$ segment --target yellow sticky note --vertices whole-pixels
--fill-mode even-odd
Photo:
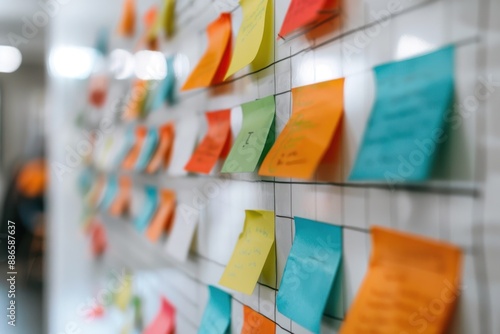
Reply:
[[[115,303],[118,308],[122,310],[126,309],[130,303],[132,299],[132,277],[130,274],[126,274],[123,285],[119,290],[115,296]]]
[[[246,215],[243,232],[240,235],[230,260],[219,282],[222,285],[229,288],[246,294],[251,295],[259,278],[265,266],[268,268],[275,268],[275,264],[267,261],[269,256],[275,256],[269,253],[273,250],[275,237],[274,224],[274,212],[270,211],[252,210],[246,210]],[[269,276],[268,270],[264,270],[265,276]]]
[[[264,58],[268,58],[272,51],[268,42],[272,37],[272,11],[272,0],[241,0],[240,3],[243,13],[243,20],[237,36],[234,51],[228,71],[226,72],[225,79],[251,63],[255,61],[255,66],[261,67],[267,65]]]

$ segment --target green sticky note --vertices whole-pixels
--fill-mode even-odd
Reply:
[[[242,105],[243,117],[242,127],[228,156],[222,168],[222,173],[254,172],[260,164],[268,152],[274,142],[275,132],[274,126],[275,112],[275,104],[274,95],[251,102]]]

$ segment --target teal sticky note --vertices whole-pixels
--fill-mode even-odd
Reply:
[[[149,111],[153,111],[157,110],[166,102],[171,105],[175,103],[176,101],[175,91],[176,83],[175,69],[174,66],[175,56],[171,56],[166,59],[166,64],[167,72],[166,76],[163,80],[159,82],[154,94],[151,94],[151,98],[148,100],[146,110]]]
[[[329,310],[325,309],[332,293],[340,298],[338,291],[333,291],[334,283],[342,279],[339,274],[342,256],[342,231],[341,227],[298,217],[294,217],[295,223],[295,236],[289,256],[287,260],[277,297],[277,305],[279,312],[291,319],[303,327],[315,333],[319,333],[323,313],[336,314],[335,310]]]
[[[454,91],[454,47],[447,47],[436,52],[412,59],[382,65],[375,68],[376,86],[376,101],[366,127],[365,134],[360,146],[355,164],[350,176],[351,180],[364,180],[398,182],[417,182],[427,180],[431,175],[439,145],[445,141],[446,120],[453,103]]]
[[[151,128],[153,129],[149,129],[143,144],[138,158],[135,167],[134,167],[136,171],[141,171],[145,170],[153,155],[158,145],[159,137],[157,129]]]
[[[124,136],[125,136],[124,141],[121,147],[119,147],[119,152],[117,155],[116,160],[114,163],[117,169],[122,163],[125,158],[130,151],[134,144],[135,140],[135,132],[133,127],[130,127],[125,131]]]
[[[148,226],[156,211],[158,203],[158,191],[153,187],[145,187],[145,198],[143,207],[141,211],[135,219],[134,224],[135,228],[140,232],[144,232]]]
[[[107,55],[108,51],[109,37],[109,32],[107,28],[101,28],[97,36],[95,47],[95,48],[100,54],[104,56]]]
[[[250,172],[254,172],[265,157],[274,142],[275,132],[274,119],[275,121],[275,100],[273,95],[265,98],[256,100],[242,105],[243,120],[241,129],[222,168],[222,173]]]
[[[118,192],[118,182],[116,177],[110,177],[108,180],[105,190],[105,193],[102,200],[101,205],[104,210],[107,210],[111,205]]]
[[[224,334],[228,332],[231,319],[231,296],[225,292],[213,286],[209,286],[210,295],[209,300],[204,312],[198,332],[198,334]]]

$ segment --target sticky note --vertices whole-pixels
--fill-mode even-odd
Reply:
[[[136,80],[133,84],[128,100],[123,112],[122,117],[125,121],[129,121],[138,119],[139,117],[143,116],[145,108],[146,102],[148,100],[149,90],[149,85],[148,81],[144,80]]]
[[[109,87],[109,79],[106,75],[100,74],[95,74],[90,78],[89,89],[89,95],[88,100],[91,105],[96,108],[102,108],[106,102],[107,94]]]
[[[272,26],[272,0],[241,0],[240,3],[243,13],[243,20],[238,32],[230,65],[225,75],[225,79],[256,60],[259,61],[258,58],[263,56],[264,51],[267,53],[270,50],[260,50],[263,44],[262,42],[265,35],[265,31],[272,34],[266,26]]]
[[[231,296],[225,292],[213,286],[209,286],[210,295],[208,303],[203,314],[200,326],[197,334],[225,334],[229,328],[231,317]]]
[[[144,15],[144,25],[146,29],[146,32],[143,38],[143,40],[149,50],[158,50],[158,34],[160,26],[159,21],[160,23],[158,12],[158,8],[154,5],[148,9]]]
[[[286,36],[300,28],[308,26],[315,23],[318,23],[335,13],[339,6],[339,0],[292,0],[292,1],[288,9],[282,26],[279,35],[282,37]]]
[[[92,252],[94,256],[98,256],[102,255],[105,251],[107,247],[107,234],[105,228],[103,224],[99,222],[94,222],[96,223],[91,224],[90,228],[91,246]]]
[[[180,262],[185,262],[187,259],[192,241],[197,227],[199,216],[199,212],[187,206],[188,205],[183,203],[178,205],[174,219],[172,230],[168,238],[165,248],[166,253],[171,257]]]
[[[127,170],[132,170],[138,159],[141,152],[141,149],[147,136],[148,130],[145,126],[138,126],[135,131],[135,142],[122,163],[122,167]]]
[[[159,201],[157,210],[150,223],[146,232],[146,235],[150,241],[155,242],[160,238],[161,234],[169,229],[174,214],[176,198],[175,192],[168,190],[159,190]]]
[[[429,179],[439,146],[446,138],[445,120],[452,106],[454,94],[454,47],[449,47],[427,55],[403,61],[386,64],[375,68],[376,84],[376,100],[361,143],[355,164],[350,176],[350,180],[368,180],[393,182],[422,181]]]
[[[159,135],[159,141],[156,150],[147,167],[146,168],[146,172],[151,174],[157,172],[161,168],[168,165],[170,159],[174,138],[175,131],[174,124],[171,122],[162,126],[158,129]]]
[[[166,62],[167,72],[166,77],[158,83],[156,88],[150,99],[147,104],[147,111],[153,111],[158,110],[166,102],[171,105],[176,102],[175,92],[176,80],[174,64],[175,56],[171,56],[166,58]]]
[[[245,305],[243,307],[244,317],[244,321],[242,329],[241,334],[275,334],[276,327],[273,321],[272,321],[256,311]]]
[[[231,120],[230,122],[231,109],[223,110],[205,113],[206,115],[208,126],[208,130],[206,135],[196,149],[188,163],[186,165],[184,170],[195,173],[209,174],[210,172],[217,162],[223,151],[224,147],[230,145],[231,139]]]
[[[116,150],[117,150],[116,158],[113,164],[117,168],[122,165],[127,156],[134,145],[135,139],[135,130],[132,126],[128,126],[123,133],[118,133],[119,136],[123,134],[123,138],[117,141],[116,147],[117,146]]]
[[[135,0],[124,0],[123,10],[118,29],[118,33],[123,36],[128,37],[132,37],[135,31],[136,15],[136,9]]]
[[[123,215],[128,210],[130,203],[132,182],[130,178],[126,176],[121,176],[118,181],[119,189],[115,197],[108,210],[111,215],[116,216]]]
[[[128,307],[132,300],[132,297],[133,279],[131,274],[128,273],[124,275],[123,284],[121,288],[119,289],[114,297],[114,302],[117,307],[123,311],[125,311]]]
[[[331,144],[336,130],[339,125],[343,112],[343,97],[344,79],[338,79],[292,89],[293,111],[290,119],[265,158],[259,171],[259,175],[309,179],[313,177],[315,171]]]
[[[164,4],[162,8],[161,17],[161,24],[163,28],[165,36],[169,38],[173,36],[175,31],[175,23],[174,19],[175,19],[174,13],[175,15],[175,10],[176,0],[164,0]]]
[[[174,334],[176,326],[175,315],[175,309],[174,305],[169,302],[165,297],[161,297],[161,302],[160,309],[157,315],[151,324],[149,324],[143,332],[143,334]]]
[[[449,244],[380,227],[373,227],[371,231],[372,243],[372,251],[368,271],[364,280],[341,328],[340,333],[347,334],[371,331],[376,328],[379,333],[431,333],[435,334],[445,333],[451,319],[452,313],[458,298],[461,273],[462,254],[459,248]]]
[[[270,211],[256,210],[245,210],[246,214],[243,231],[240,235],[231,258],[224,271],[219,283],[224,286],[229,288],[246,294],[251,295],[262,272],[267,259],[274,243],[274,212]]]
[[[242,105],[243,119],[242,127],[228,156],[222,168],[222,173],[247,172],[254,172],[266,155],[274,141],[275,131],[274,127],[275,113],[275,104],[274,95],[269,97],[246,103]]]
[[[116,177],[110,177],[105,188],[104,196],[100,204],[104,210],[108,210],[117,195],[118,191],[118,181]]]
[[[206,87],[221,82],[225,75],[229,66],[231,51],[231,13],[222,13],[217,20],[213,22],[207,27],[208,43],[207,49],[201,59],[187,79],[181,90],[185,91],[190,89]]]
[[[158,192],[155,188],[148,186],[144,189],[145,194],[144,203],[141,210],[138,214],[134,221],[134,225],[137,230],[141,232],[145,231],[156,211],[158,203],[158,196],[159,198]]]
[[[151,159],[156,149],[159,139],[159,135],[157,129],[153,128],[148,130],[142,146],[137,160],[134,167],[135,171],[141,171],[145,170]]]
[[[330,294],[335,292],[337,299],[341,298],[339,291],[332,291],[336,279],[341,279],[338,274],[342,258],[342,231],[341,227],[302,218],[295,216],[295,236],[289,256],[287,260],[277,297],[277,305],[279,312],[291,319],[303,327],[315,333],[319,333],[322,317]]]
[[[187,174],[184,168],[191,156],[196,143],[199,126],[200,121],[198,117],[184,117],[177,121],[176,126],[176,136],[173,148],[171,162],[167,173],[172,176],[182,176]]]

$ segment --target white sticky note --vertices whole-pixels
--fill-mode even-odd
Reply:
[[[181,176],[188,175],[184,168],[191,156],[195,147],[199,131],[200,122],[199,117],[191,118],[186,117],[175,123],[175,137],[171,161],[168,171],[168,174],[172,176]]]
[[[199,216],[199,212],[192,209],[185,210],[182,206],[186,204],[179,204],[176,211],[173,228],[169,236],[165,246],[165,250],[168,255],[180,262],[185,262],[187,259],[189,251],[195,232]]]

